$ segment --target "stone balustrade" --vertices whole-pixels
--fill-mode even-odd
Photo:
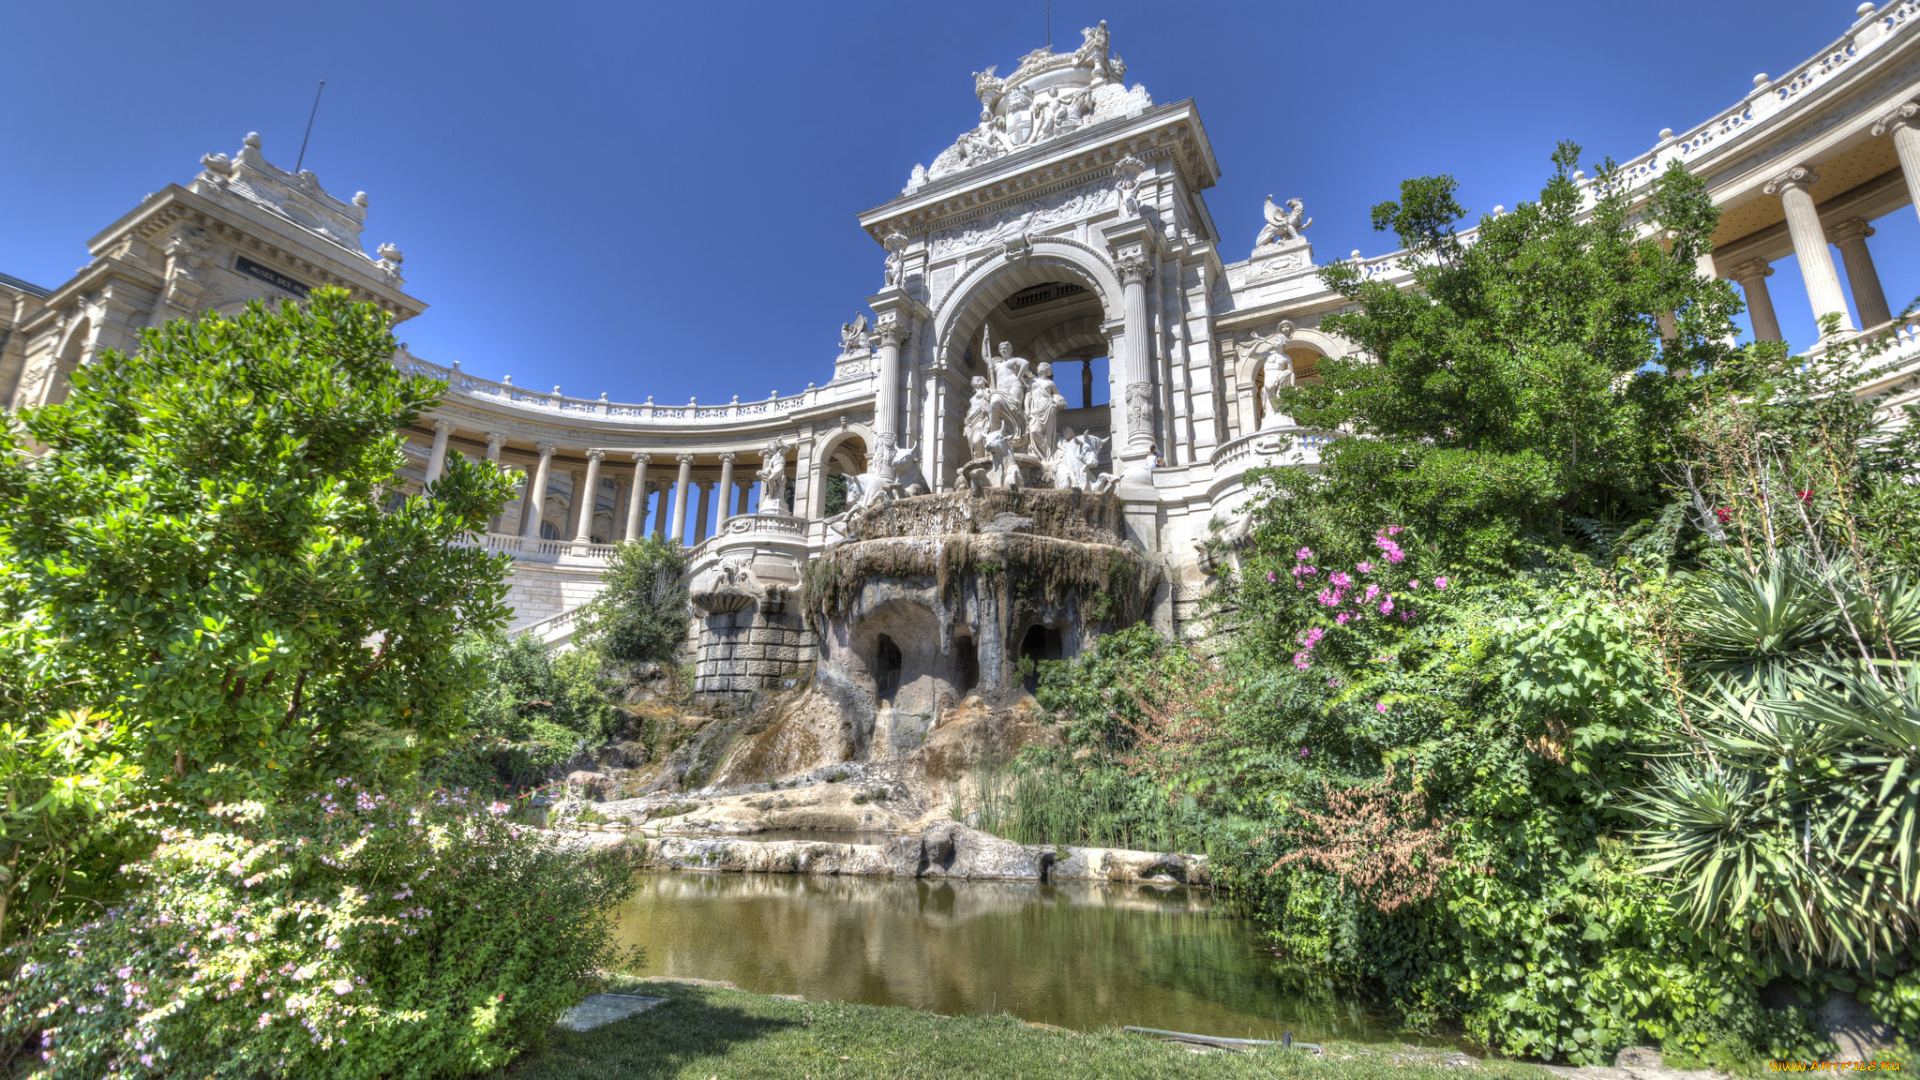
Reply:
[[[775,393],[761,400],[741,402],[736,394],[727,404],[701,405],[694,401],[684,405],[658,405],[651,400],[636,404],[573,397],[516,386],[510,380],[498,381],[476,377],[462,371],[457,361],[449,368],[412,356],[404,348],[394,356],[394,365],[405,374],[440,379],[448,382],[450,393],[480,399],[484,402],[566,418],[723,429],[762,420],[783,420],[793,413],[819,405],[863,403],[872,397],[874,373],[863,365],[837,369],[835,377],[825,388],[809,384],[801,393],[784,397]]]

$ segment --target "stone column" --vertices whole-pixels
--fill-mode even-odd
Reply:
[[[1155,438],[1153,427],[1153,391],[1151,379],[1149,329],[1147,318],[1146,283],[1154,272],[1150,258],[1145,253],[1132,253],[1115,260],[1124,287],[1124,380],[1126,429],[1124,456],[1144,466],[1151,459]]]
[[[1782,201],[1790,234],[1815,318],[1837,313],[1840,317],[1836,335],[1852,333],[1854,328],[1810,189],[1820,178],[1807,167],[1795,167],[1769,181],[1764,189],[1766,194],[1779,195]]]
[[[654,515],[654,528],[653,532],[655,539],[664,542],[671,503],[671,487],[666,484],[656,485],[658,497],[657,505]]]
[[[574,502],[578,504],[575,543],[589,543],[598,494],[599,466],[605,455],[605,450],[589,448],[586,452],[587,464],[584,482],[576,489]]]
[[[674,498],[672,526],[672,543],[684,546],[687,511],[687,503],[691,466],[695,456],[691,454],[679,454],[676,458],[679,464],[679,469]]]
[[[498,464],[503,444],[506,438],[506,434],[495,432],[487,432],[485,436],[487,449],[485,456],[485,461]]]
[[[521,536],[539,539],[539,523],[544,513],[544,498],[548,484],[552,456],[557,450],[557,445],[541,441],[536,447],[539,454],[538,464],[528,491],[530,503],[522,518]]]
[[[628,503],[623,539],[630,542],[640,539],[646,510],[647,493],[646,478],[647,467],[651,456],[643,452],[637,452],[632,455],[635,465],[632,489]]]
[[[1896,152],[1914,211],[1920,214],[1920,129],[1916,128],[1920,114],[1920,103],[1908,102],[1879,118],[1870,131],[1875,138],[1891,132]]]
[[[730,451],[721,454],[721,474],[719,482],[719,490],[721,499],[719,519],[723,522],[734,514],[734,466],[738,455],[734,452]]]
[[[425,484],[430,486],[438,480],[442,474],[448,447],[449,437],[456,427],[451,421],[436,419],[432,425],[434,435],[425,474]]]
[[[584,486],[583,471],[571,468],[568,472],[570,487],[567,514],[560,538],[564,540],[572,538],[578,530],[581,519],[582,493]]]
[[[708,535],[711,512],[711,497],[713,486],[712,481],[698,481],[699,494],[695,527],[694,544],[702,542]]]
[[[900,371],[900,351],[909,334],[908,327],[891,312],[882,315],[874,331],[879,342],[875,424],[877,448],[871,467],[876,474],[887,481],[894,478],[893,452],[896,446],[899,415]]]
[[[1766,280],[1774,271],[1765,259],[1754,259],[1730,268],[1728,276],[1740,284],[1745,294],[1755,339],[1759,341],[1783,341],[1782,336]]]
[[[1834,226],[1831,238],[1840,249],[1856,311],[1864,329],[1880,326],[1892,320],[1886,297],[1866,242],[1876,232],[1864,218],[1851,218]]]

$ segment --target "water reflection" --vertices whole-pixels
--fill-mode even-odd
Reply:
[[[797,993],[809,999],[909,1006],[947,1014],[1004,1012],[1079,1030],[1130,1024],[1235,1037],[1278,1038],[1285,1029],[1306,1040],[1389,1038],[1397,1032],[1323,985],[1285,972],[1258,948],[1244,922],[1212,911],[1208,894],[1182,888],[965,882],[772,875],[648,873],[621,912],[621,935],[646,947],[650,974],[728,980],[757,993]]]

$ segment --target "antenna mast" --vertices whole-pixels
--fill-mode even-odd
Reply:
[[[301,149],[296,162],[295,174],[297,174],[301,169],[311,132],[319,101],[325,85],[324,80],[320,80],[306,130]]]

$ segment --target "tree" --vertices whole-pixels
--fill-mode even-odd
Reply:
[[[581,639],[599,648],[607,660],[618,664],[667,663],[686,639],[688,614],[687,559],[678,543],[650,537],[620,545],[603,576],[604,588],[582,613]]]
[[[461,723],[476,664],[450,647],[461,634],[502,624],[505,560],[460,543],[513,493],[499,469],[453,456],[430,494],[380,509],[403,459],[400,431],[437,400],[445,384],[397,373],[387,315],[337,289],[317,290],[306,303],[148,329],[133,356],[110,351],[76,373],[66,401],[17,414],[18,429],[0,433],[0,709],[11,721],[4,731],[9,800],[0,827],[11,895],[63,830],[49,828],[43,812],[79,792],[93,792],[92,813],[128,789],[164,798],[209,800],[258,795],[351,773],[367,779],[404,773]]]
[[[1284,390],[1282,408],[1310,426],[1346,428],[1369,438],[1341,440],[1323,454],[1328,473],[1368,496],[1369,521],[1383,502],[1410,524],[1428,524],[1466,546],[1502,547],[1517,533],[1557,535],[1577,517],[1616,523],[1658,505],[1672,433],[1694,396],[1692,375],[1714,369],[1729,357],[1738,303],[1727,282],[1699,277],[1695,261],[1708,251],[1717,216],[1700,181],[1675,165],[1658,179],[1643,215],[1658,226],[1648,236],[1612,164],[1603,166],[1592,206],[1571,174],[1580,148],[1562,143],[1539,200],[1481,220],[1475,242],[1465,243],[1455,230],[1464,215],[1448,175],[1405,181],[1401,199],[1374,207],[1374,226],[1395,231],[1407,249],[1414,288],[1364,280],[1350,263],[1323,270],[1325,282],[1359,305],[1359,310],[1327,318],[1323,327],[1356,343],[1365,357],[1320,362],[1317,381]]]

